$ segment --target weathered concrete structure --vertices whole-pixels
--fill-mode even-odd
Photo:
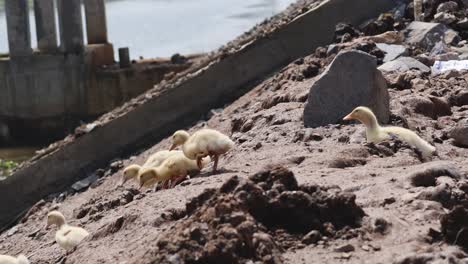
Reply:
[[[170,89],[160,91],[153,97],[124,115],[116,118],[96,128],[92,131],[78,138],[16,172],[13,176],[0,183],[0,226],[8,223],[46,195],[62,190],[76,181],[88,176],[101,166],[105,166],[111,160],[140,146],[154,143],[167,136],[175,130],[194,122],[211,109],[222,106],[252,88],[255,81],[300,57],[312,53],[317,47],[331,42],[335,26],[339,21],[357,24],[375,16],[396,6],[398,1],[388,0],[327,0],[317,7],[306,12],[270,35],[248,44],[230,55],[198,71],[185,81],[178,83]]]
[[[6,0],[7,24],[10,56],[0,58],[0,123],[9,127],[10,135],[22,142],[59,139],[81,122],[90,120],[112,109],[133,97],[152,87],[163,79],[164,74],[185,69],[190,64],[173,64],[169,61],[154,63],[139,63],[131,64],[127,60],[128,66],[121,70],[115,63],[113,45],[107,42],[107,30],[104,0],[84,0],[89,45],[84,45],[81,5],[81,0],[57,0],[60,34],[60,47],[57,46],[57,35],[55,21],[55,9],[53,0],[34,0],[34,11],[37,31],[38,49],[33,52],[31,45],[28,0]],[[36,133],[29,133],[32,129]]]

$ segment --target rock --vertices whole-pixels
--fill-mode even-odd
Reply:
[[[465,18],[456,23],[456,26],[461,29],[466,29],[464,30],[468,29],[468,18]]]
[[[403,45],[398,45],[381,43],[377,43],[376,46],[381,50],[385,52],[385,56],[382,62],[386,62],[391,61],[401,56],[407,55],[408,51]]]
[[[377,20],[371,20],[363,25],[362,25],[361,29],[365,35],[370,36],[377,35],[385,32],[394,30],[394,25],[395,21],[392,15],[387,13],[388,14],[381,14]]]
[[[456,21],[457,19],[455,16],[455,15],[444,12],[440,12],[435,15],[434,16],[434,21],[440,23],[447,25],[452,23]]]
[[[468,249],[468,211],[463,206],[459,205],[454,208],[447,214],[442,217],[441,221],[441,231],[446,241],[450,243],[454,243],[462,247],[466,250]]]
[[[451,96],[450,101],[453,105],[459,106],[468,105],[468,90],[460,90]],[[458,73],[460,72],[456,71],[454,72]],[[457,75],[456,77],[458,77]]]
[[[331,64],[311,87],[307,103],[304,110],[304,125],[307,127],[316,127],[334,123],[340,123],[343,117],[350,112],[356,107],[361,105],[371,107],[381,123],[387,123],[389,119],[389,97],[386,82],[381,72],[376,69],[376,59],[372,56],[364,52],[352,50],[341,52],[337,55]]]
[[[351,39],[347,39],[350,40],[355,37],[357,37],[359,36],[359,32],[350,24],[342,23],[338,23],[335,28],[335,34],[334,41],[338,43],[343,42],[344,36],[346,35]]]
[[[366,164],[367,163],[366,159],[361,158],[341,157],[337,157],[332,160],[329,163],[328,167],[331,168],[338,168],[342,169],[350,167],[362,166]]]
[[[449,131],[448,136],[453,139],[455,144],[460,146],[467,147],[468,147],[468,120],[463,121],[465,122],[461,122],[458,126],[454,128]]]
[[[376,218],[373,223],[373,228],[374,232],[377,232],[381,234],[386,234],[389,230],[392,224],[390,223],[386,220],[382,218]]]
[[[454,1],[447,1],[449,2],[441,3],[437,8],[437,12],[452,12],[457,10],[458,8],[458,4]]]
[[[350,244],[345,244],[347,245],[341,245],[343,246],[336,247],[334,251],[337,252],[342,252],[346,253],[350,252],[355,251],[355,247],[354,246]]]
[[[88,187],[93,183],[99,179],[99,177],[95,174],[93,174],[82,180],[75,182],[71,187],[73,190],[78,192]]]
[[[302,242],[306,244],[314,244],[318,242],[321,238],[322,236],[320,232],[316,230],[312,230],[303,237]]]
[[[434,57],[435,60],[440,61],[461,60],[458,54],[459,53],[453,52],[449,52],[447,53],[438,55]]]
[[[405,72],[410,70],[415,69],[419,70],[423,72],[431,72],[430,68],[413,58],[409,57],[400,57],[395,60],[388,62],[385,63],[379,67],[378,68],[379,70],[387,72]]]
[[[434,63],[435,62],[434,58],[431,57],[426,54],[420,54],[415,57],[418,61],[429,67],[431,67]]]
[[[461,41],[461,37],[459,35],[456,31],[450,30],[451,31],[447,31],[443,39],[445,43],[455,46]]]
[[[435,44],[443,38],[449,35],[458,35],[457,33],[449,28],[443,24],[437,23],[430,23],[414,21],[407,27],[406,32],[406,42],[409,44],[419,46],[428,50],[433,48]],[[450,42],[445,41],[449,44]]]

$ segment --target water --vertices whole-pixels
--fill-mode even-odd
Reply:
[[[183,54],[205,52],[215,49],[251,28],[256,24],[286,8],[293,0],[251,0],[245,1],[231,0],[106,0],[109,39],[117,50],[118,47],[129,47],[132,59],[141,56],[146,58],[155,57],[166,57],[176,53]],[[8,52],[5,15],[0,9],[0,52]],[[33,45],[36,47],[34,19],[31,11],[31,29]]]

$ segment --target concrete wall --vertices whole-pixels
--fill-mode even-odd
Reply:
[[[115,66],[113,67],[101,68],[95,65],[96,61],[102,62],[101,58],[95,59],[101,52],[93,52],[98,48],[94,47],[93,51],[80,54],[57,55],[39,54],[0,60],[0,120],[10,127],[11,135],[24,142],[33,142],[60,138],[79,124],[79,120],[89,120],[113,109],[132,98],[151,88],[162,80],[165,74],[169,72],[177,72],[188,68],[190,64],[173,64],[169,62],[156,64],[142,63],[133,64],[130,68],[121,69]],[[113,48],[108,51],[113,57]],[[30,134],[30,130],[36,130],[34,134]]]
[[[302,15],[267,38],[261,39],[249,45],[216,63],[178,86],[163,92],[137,107],[125,115],[117,118],[68,144],[49,155],[17,172],[5,181],[0,183],[0,226],[7,223],[29,206],[48,194],[60,191],[77,180],[87,176],[93,171],[119,155],[133,150],[139,146],[155,143],[174,131],[195,121],[208,111],[231,101],[253,87],[255,82],[297,58],[312,53],[317,46],[328,44],[332,39],[335,23],[342,22],[359,23],[390,9],[396,5],[396,1],[386,0],[328,0],[318,7]]]

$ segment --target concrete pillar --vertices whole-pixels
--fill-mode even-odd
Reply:
[[[38,49],[45,52],[49,51],[53,51],[57,50],[56,28],[55,21],[54,5],[53,0],[34,0],[34,8],[36,23],[36,29],[38,45]]]
[[[32,54],[31,41],[30,29],[29,20],[28,0],[6,0],[5,5],[7,28],[8,35],[9,51],[11,56],[26,56]]]
[[[126,68],[130,67],[130,61],[129,48],[120,48],[118,49],[119,57],[119,64],[121,68]]]
[[[104,44],[108,42],[107,34],[106,13],[105,8],[105,4],[104,0],[84,0],[86,19],[87,38],[89,44]]]
[[[83,29],[81,11],[81,0],[58,0],[57,2],[58,6],[59,20],[60,35],[61,45],[61,50],[66,53],[79,53],[83,52],[84,48],[83,33]]]

